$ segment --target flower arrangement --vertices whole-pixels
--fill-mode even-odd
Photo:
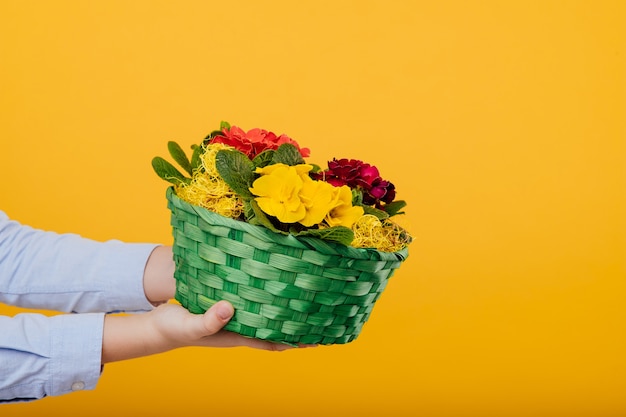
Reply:
[[[225,299],[235,306],[235,315],[224,328],[242,335],[287,344],[307,343],[322,344],[348,343],[357,337],[389,279],[407,257],[411,235],[391,219],[400,214],[407,203],[397,199],[395,186],[390,181],[383,179],[375,166],[353,159],[332,159],[325,168],[306,162],[311,152],[289,137],[258,128],[246,131],[222,121],[219,129],[212,132],[198,144],[193,144],[190,158],[175,141],[168,142],[169,153],[180,169],[161,157],[154,157],[151,164],[158,175],[172,184],[166,191],[174,238],[173,250],[175,263],[176,299],[192,313],[202,313],[219,300]]]
[[[325,170],[304,160],[310,156],[310,150],[299,146],[297,142],[286,135],[277,135],[269,131],[257,128],[246,131],[222,121],[220,129],[212,132],[199,144],[192,146],[193,153],[190,160],[177,142],[170,141],[167,146],[171,156],[183,170],[185,175],[162,157],[155,157],[152,162],[155,172],[163,179],[173,184],[177,196],[190,203],[234,219],[265,227],[277,233],[313,237],[359,248],[374,248],[381,251],[394,252],[406,247],[412,240],[407,231],[390,220],[393,216],[404,213],[405,201],[396,199],[395,185],[381,177],[376,167],[355,159],[332,159]]]

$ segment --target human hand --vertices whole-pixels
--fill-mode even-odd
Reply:
[[[222,329],[232,317],[234,313],[233,305],[226,301],[219,301],[203,314],[191,314],[184,308],[176,304],[165,304],[156,308],[153,312],[155,329],[157,334],[173,348],[188,346],[223,347],[246,347],[274,351],[283,351],[291,348],[291,346],[242,336]]]
[[[282,351],[293,348],[291,346],[245,337],[238,334],[222,330],[235,313],[231,304],[226,301],[219,301],[203,314],[192,314],[180,305],[174,304],[163,304],[148,313],[125,316],[105,316],[102,356],[102,364],[117,361],[150,355],[188,346],[221,347],[247,347],[272,351]],[[301,345],[306,348],[311,345]]]

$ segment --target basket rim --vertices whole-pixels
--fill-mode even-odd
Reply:
[[[289,234],[284,235],[273,231],[265,227],[233,219],[199,206],[190,203],[178,197],[173,186],[169,186],[166,191],[167,200],[172,204],[190,213],[195,213],[206,222],[214,225],[218,225],[245,232],[263,240],[294,247],[305,249],[311,249],[320,250],[324,252],[339,253],[355,258],[364,259],[373,257],[382,260],[389,260],[404,261],[408,256],[408,245],[397,252],[386,252],[380,251],[374,248],[358,248],[331,241],[325,241],[316,237],[306,236],[297,236]]]

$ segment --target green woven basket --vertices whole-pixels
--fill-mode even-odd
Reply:
[[[356,339],[392,274],[408,256],[408,248],[394,253],[381,252],[373,249],[359,249],[313,238],[278,234],[266,228],[228,218],[186,202],[177,197],[172,187],[168,187],[167,194],[174,239],[175,278],[177,282],[176,299],[192,313],[203,313],[216,302],[223,299],[233,304],[236,313],[225,329],[245,336],[289,344],[343,344]]]

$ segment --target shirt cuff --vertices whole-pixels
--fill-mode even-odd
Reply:
[[[0,402],[18,402],[34,400],[49,396],[55,396],[77,391],[94,389],[100,377],[104,321],[104,313],[67,314],[48,317],[37,313],[25,313],[10,317],[0,316],[0,326],[3,330],[0,334]]]
[[[85,313],[87,314],[61,315],[51,317],[50,333],[51,337],[51,359],[49,371],[49,385],[46,391],[48,395],[55,396],[83,390],[93,390],[100,378],[102,367],[101,363],[102,353],[104,318],[104,313]]]

